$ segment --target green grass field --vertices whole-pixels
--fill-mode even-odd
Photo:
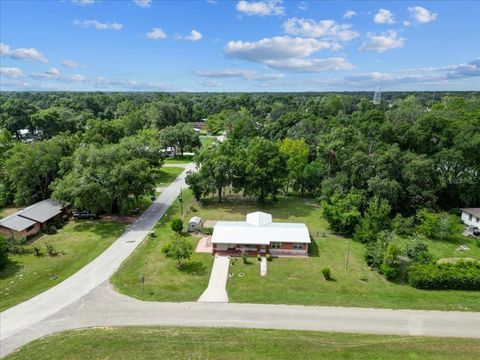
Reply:
[[[220,328],[137,327],[136,327],[85,329],[58,333],[32,342],[6,358],[11,360],[18,359],[175,359],[229,359],[233,360],[264,359],[382,359],[389,360],[420,359],[424,360],[433,359],[437,360],[448,359],[478,359],[480,355],[480,341],[473,339],[390,336],[302,331]]]
[[[159,170],[157,175],[155,179],[155,182],[157,186],[166,186],[174,180],[175,180],[177,176],[181,174],[184,170],[183,168],[179,167],[172,167],[164,166]]]
[[[0,208],[0,219],[1,219],[10,215],[21,209],[22,208],[10,207],[3,207],[5,208]]]
[[[26,254],[9,255],[9,262],[4,270],[0,271],[0,312],[28,299],[63,281],[91,261],[106,249],[124,231],[125,225],[117,222],[79,220],[81,221],[71,221],[54,235],[44,235],[30,245],[25,246]],[[48,242],[61,254],[53,257],[46,255],[45,246]],[[38,257],[33,254],[33,244],[43,251],[43,256]],[[58,277],[53,280],[52,275]]]
[[[316,242],[311,248],[312,256],[306,259],[296,258],[280,258],[268,263],[268,275],[261,278],[258,262],[252,258],[249,265],[244,265],[240,258],[230,270],[235,275],[227,281],[227,289],[230,302],[290,304],[373,307],[400,309],[423,309],[480,311],[479,293],[472,291],[434,291],[418,290],[407,285],[390,282],[375,271],[369,270],[363,258],[365,250],[364,245],[350,240],[350,252],[347,270],[345,267],[348,239],[330,233],[326,222],[322,217],[320,206],[313,200],[294,197],[281,198],[278,204],[258,204],[255,200],[232,197],[220,204],[213,199],[197,204],[186,191],[186,204],[193,202],[194,212],[189,213],[185,218],[195,215],[207,220],[243,220],[247,212],[260,210],[272,213],[274,221],[305,222]],[[178,201],[169,211],[168,216],[157,225],[157,238],[147,239],[123,265],[111,280],[120,292],[142,299],[162,301],[195,301],[207,286],[212,260],[209,254],[195,254],[193,260],[202,271],[194,275],[178,271],[173,260],[166,259],[160,249],[171,233],[168,223],[175,213],[179,214]],[[457,244],[429,241],[432,253],[444,257],[455,251]],[[324,281],[321,271],[325,266],[331,269],[335,281]],[[138,278],[143,273],[146,279],[145,293],[142,293]],[[479,249],[473,248],[460,256],[475,257]],[[190,241],[195,242],[199,239],[189,235]],[[241,272],[246,273],[243,278],[237,276]]]
[[[196,301],[200,296],[207,286],[213,261],[213,257],[209,254],[201,253],[194,253],[191,259],[185,262],[181,270],[177,268],[176,261],[165,257],[161,250],[162,246],[167,242],[171,235],[170,222],[174,217],[180,217],[180,204],[177,199],[167,212],[157,224],[154,229],[156,236],[146,238],[134,252],[121,266],[111,279],[112,283],[118,291],[127,295],[146,300],[169,301]],[[192,202],[192,196],[189,191],[184,191],[184,206]],[[198,240],[194,235],[184,234],[185,238],[195,246]],[[139,280],[142,273],[145,279],[145,290],[144,292]]]
[[[192,162],[193,162],[193,156],[191,155],[185,155],[182,157],[183,156],[178,156],[171,158],[166,158],[164,162],[167,167],[168,165],[169,164],[186,164]]]

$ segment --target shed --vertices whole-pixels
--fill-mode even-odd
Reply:
[[[188,223],[188,232],[200,231],[203,225],[203,222],[201,218],[196,216],[190,219]]]

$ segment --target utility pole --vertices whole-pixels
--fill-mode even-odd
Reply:
[[[179,199],[181,210],[181,216],[183,219],[183,201],[182,188],[180,188],[180,192]]]

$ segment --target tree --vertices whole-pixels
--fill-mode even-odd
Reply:
[[[303,196],[304,189],[302,186],[302,180],[304,176],[304,172],[308,162],[309,148],[303,139],[297,139],[285,138],[280,142],[279,147],[280,153],[286,158],[287,170],[288,174],[286,184],[287,188],[291,187],[295,190],[300,190]]]
[[[61,132],[70,131],[75,131],[77,125],[75,117],[72,111],[68,109],[56,107],[51,107],[46,109],[42,109],[33,114],[31,117],[32,126],[36,129],[41,130],[44,138],[49,138]]]
[[[354,230],[361,219],[361,208],[365,200],[364,195],[357,190],[352,190],[346,194],[336,193],[328,199],[322,203],[324,217],[329,223],[332,230],[338,233],[349,235],[353,234]]]
[[[364,215],[360,221],[357,227],[354,235],[354,239],[364,243],[374,242],[380,231],[389,229],[390,221],[389,216],[391,209],[387,201],[377,198],[372,198],[369,202],[368,207]]]
[[[417,231],[421,234],[430,239],[439,240],[451,240],[455,238],[457,232],[457,228],[458,220],[452,215],[443,212],[441,213],[435,213],[426,209],[422,209],[418,211],[416,216],[420,224],[417,227]]]
[[[246,192],[255,196],[260,202],[264,202],[269,197],[276,202],[279,190],[284,185],[287,174],[287,166],[285,156],[281,153],[277,144],[269,140],[258,138],[254,138],[249,143],[247,149],[246,166],[245,170],[246,176]]]
[[[175,147],[180,149],[181,156],[183,156],[184,150],[187,146],[191,149],[197,148],[201,146],[199,135],[190,125],[184,123],[180,123],[174,126],[169,126],[163,129],[160,133],[160,143],[164,148],[169,147]]]
[[[174,233],[168,243],[166,243],[162,248],[162,252],[166,255],[166,257],[175,259],[177,262],[177,267],[180,268],[183,260],[189,260],[193,252],[193,248],[192,244],[178,234]]]
[[[174,232],[179,234],[182,232],[183,228],[183,223],[182,219],[178,218],[174,218],[171,222],[171,228]]]
[[[391,280],[396,278],[400,272],[400,261],[398,257],[401,253],[400,249],[398,247],[395,243],[389,243],[386,248],[385,251],[384,259],[383,263],[380,267],[381,274],[384,274],[386,278]]]

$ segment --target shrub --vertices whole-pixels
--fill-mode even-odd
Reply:
[[[0,234],[0,270],[4,269],[7,263],[8,259],[7,245],[5,239]]]
[[[15,254],[23,254],[25,251],[23,244],[25,240],[23,239],[17,239],[13,237],[10,237],[5,240],[5,244],[6,250],[8,253]]]
[[[261,261],[261,255],[259,254],[257,254],[257,260],[260,261]]]
[[[58,253],[53,246],[54,245],[52,245],[48,243],[45,244],[46,248],[46,249],[48,256],[57,256],[58,254]]]
[[[404,236],[410,236],[414,234],[415,230],[415,218],[413,217],[403,217],[401,214],[397,214],[393,220],[392,223],[392,229],[397,235]]]
[[[465,261],[461,260],[454,263],[415,264],[408,269],[407,276],[407,280],[408,284],[416,288],[427,289],[443,289],[466,290],[480,290],[480,262],[476,261]]]
[[[42,252],[40,248],[36,246],[33,246],[34,254],[36,256],[41,256],[42,254]]]
[[[379,269],[384,260],[384,256],[385,250],[388,244],[388,243],[392,241],[392,234],[387,232],[381,232],[377,237],[377,241],[367,244],[366,249],[365,259],[368,265],[372,267]]]
[[[330,268],[324,268],[323,270],[322,268],[322,273],[326,281],[327,279],[327,281],[331,280],[331,272]]]
[[[170,240],[163,246],[161,250],[168,258],[172,258],[177,260],[177,267],[181,268],[183,260],[189,260],[193,252],[193,245],[184,238],[177,234],[173,234]]]
[[[380,267],[380,272],[385,275],[387,279],[391,280],[397,277],[400,273],[400,267],[401,263],[398,257],[400,254],[400,250],[397,245],[393,243],[389,243],[385,250],[383,263]]]
[[[432,256],[429,252],[427,244],[423,240],[414,239],[414,241],[407,247],[406,251],[406,255],[414,262],[424,264],[430,263],[432,260]]]
[[[175,232],[179,234],[182,232],[183,228],[183,221],[179,218],[174,218],[171,222],[171,229]]]
[[[266,254],[266,258],[268,262],[271,262],[273,259],[271,254]]]
[[[209,227],[202,227],[201,232],[206,235],[212,235],[213,231],[213,228]]]

